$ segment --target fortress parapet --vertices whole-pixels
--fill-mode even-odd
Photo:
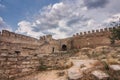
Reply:
[[[0,36],[2,36],[1,30],[0,32]]]
[[[114,28],[109,28],[109,32],[110,31]]]
[[[38,40],[35,38],[34,38],[27,36],[19,34],[16,34],[16,33],[5,30],[2,30],[1,35],[1,36],[0,40],[3,41],[17,43],[31,43],[35,44],[40,40]]]
[[[46,40],[49,41],[53,40],[52,35],[46,35]]]
[[[96,33],[99,33],[99,30],[96,30]]]
[[[81,33],[80,31],[80,35],[83,35],[82,31]]]
[[[42,41],[49,41],[53,40],[52,35],[47,35],[45,36],[41,36],[39,40]]]
[[[104,30],[102,29],[100,29],[100,32],[104,32]]]
[[[88,32],[84,32],[84,35],[88,34],[86,33]]]
[[[119,28],[117,27],[114,27],[110,28],[106,28],[94,30],[89,31],[85,32],[80,32],[80,35],[75,34],[77,35],[73,35],[76,36],[72,38],[73,42],[72,45],[73,43],[73,48],[77,48],[80,49],[78,48],[88,47],[95,48],[97,46],[110,45],[110,41],[109,37],[111,33],[110,31],[116,28]]]
[[[95,33],[94,29],[93,31],[92,29],[92,33]]]
[[[116,29],[118,27],[113,27],[113,29]]]
[[[79,33],[76,33],[76,36],[79,36]]]
[[[74,33],[73,36],[74,37],[75,37]]]
[[[88,31],[88,35],[89,34],[92,32]]]
[[[2,30],[2,34],[1,32],[2,36],[3,36],[6,37],[4,36],[8,37],[10,32],[6,30]]]
[[[82,32],[74,34],[73,37],[84,37],[87,36],[85,37],[92,36],[97,36],[105,34],[108,35],[106,34],[110,34],[110,31],[116,28],[119,28],[117,27],[112,27],[110,28],[106,28],[94,30],[89,31],[85,32]]]
[[[106,32],[109,31],[108,28],[104,28],[105,33]]]

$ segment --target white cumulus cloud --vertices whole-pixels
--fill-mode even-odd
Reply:
[[[44,35],[42,34],[44,33],[38,32],[33,31],[35,26],[36,25],[29,23],[31,22],[26,21],[22,21],[18,23],[19,28],[15,31],[18,33],[20,33],[25,34],[29,36],[36,37],[34,38],[39,38],[40,35]]]
[[[62,0],[58,3],[54,3],[56,4],[46,6],[42,8],[36,16],[35,15],[33,22],[24,20],[18,23],[19,28],[18,28],[17,32],[20,33],[28,35],[35,37],[37,37],[48,34],[52,34],[54,38],[63,38],[71,36],[75,33],[77,32],[81,32],[90,30],[94,29],[98,29],[107,27],[101,24],[105,24],[105,20],[106,20],[111,16],[120,13],[119,10],[117,11],[118,10],[113,11],[113,10],[115,6],[117,10],[118,5],[120,7],[117,2],[118,0],[111,1],[109,0],[100,0],[102,1],[96,0],[92,0],[88,2],[85,0]],[[112,10],[113,12],[113,13],[111,12]],[[106,24],[108,24],[107,22]],[[97,5],[98,4],[100,5]]]

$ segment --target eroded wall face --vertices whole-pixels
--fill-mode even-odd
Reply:
[[[36,39],[28,36],[23,36],[25,35],[17,34],[12,32],[6,31],[8,30],[3,30],[0,36],[0,41],[8,42],[15,43],[22,43],[35,44],[35,45],[39,44],[39,40]]]
[[[98,46],[106,45],[110,45],[110,42],[109,38],[107,38],[103,36],[104,37],[100,36],[102,37],[92,37],[94,38],[90,37],[84,38],[75,39],[74,42],[74,46],[73,44],[74,48],[80,49],[78,48],[89,47],[94,48]]]
[[[39,59],[37,55],[38,54],[36,49],[35,47],[37,46],[32,46],[27,44],[25,45],[21,44],[17,44],[16,42],[16,44],[5,42],[0,42],[0,74],[2,77],[7,79],[7,80],[14,77],[19,77],[24,76],[30,74],[35,71],[37,70],[40,65],[39,63]]]
[[[77,49],[85,47],[89,47],[94,48],[98,46],[110,45],[110,41],[109,37],[111,33],[109,33],[111,32],[106,29],[104,30],[101,29],[100,31],[96,30],[96,32],[94,31],[90,32],[92,33],[88,32],[89,33],[84,32],[84,34],[82,33],[79,34],[81,35],[77,34],[73,36],[73,48],[77,48]]]

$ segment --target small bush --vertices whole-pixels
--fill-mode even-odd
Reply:
[[[46,71],[48,67],[44,65],[40,65],[39,67],[39,71]]]
[[[103,63],[105,70],[109,70],[109,66],[105,61],[101,62]]]
[[[44,66],[44,61],[40,60],[40,62],[39,71],[43,71],[47,70],[48,67],[45,65]]]

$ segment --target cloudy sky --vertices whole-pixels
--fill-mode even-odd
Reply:
[[[55,37],[56,39],[60,38],[63,38],[71,36],[76,33],[78,32],[82,32],[94,29],[98,29],[106,27],[109,27],[110,22],[117,21],[119,21],[120,13],[120,4],[119,6],[120,0],[0,0],[0,31],[4,29],[5,29],[18,33],[34,37],[39,38],[39,36],[47,35],[48,34],[52,34],[54,39]]]

